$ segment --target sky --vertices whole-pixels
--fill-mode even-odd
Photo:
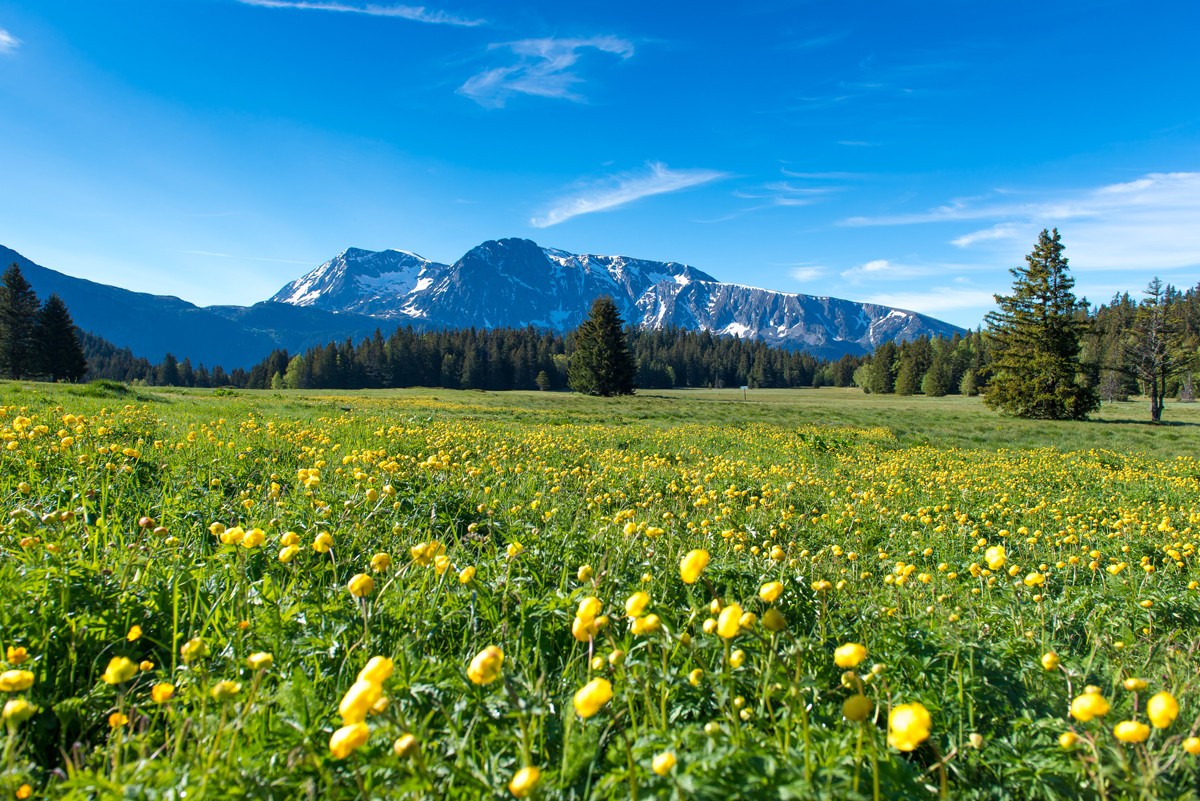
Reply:
[[[686,262],[727,282],[897,306],[976,328],[1044,228],[1059,228],[1079,296],[1098,304],[1125,290],[1137,297],[1153,275],[1182,288],[1200,283],[1200,4],[1190,0],[914,0],[905,3],[750,0],[734,3],[689,2],[432,0],[426,6],[362,0],[0,0],[0,243],[53,270],[138,291],[174,295],[197,304],[252,304],[349,247],[406,249],[448,264],[484,240],[518,236],[564,250]]]

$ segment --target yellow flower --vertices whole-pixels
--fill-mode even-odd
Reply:
[[[376,682],[360,679],[351,686],[344,696],[339,705],[339,713],[342,717],[343,723],[347,725],[364,721],[367,715],[382,696],[382,686]]]
[[[1004,546],[1000,545],[996,545],[986,549],[984,557],[990,569],[994,571],[1003,568],[1006,563],[1006,552]]]
[[[744,650],[740,649],[735,649],[730,655],[730,666],[735,669],[740,668],[745,663],[746,657]]]
[[[731,639],[737,636],[741,628],[740,623],[743,611],[739,604],[733,603],[723,609],[718,617],[716,630],[719,636],[725,639]]]
[[[652,769],[658,776],[665,776],[674,768],[677,763],[676,755],[671,751],[663,751],[656,755],[652,761]]]
[[[1098,692],[1087,691],[1073,700],[1070,707],[1070,712],[1073,717],[1082,722],[1087,722],[1098,716],[1103,716],[1110,710],[1110,703]]]
[[[14,725],[18,725],[24,722],[33,716],[37,712],[37,708],[23,699],[13,699],[5,703],[2,714],[3,720],[9,722]]]
[[[524,551],[524,546],[519,542],[513,542],[508,545],[506,549],[506,554],[508,559],[513,559]]]
[[[374,591],[375,585],[374,579],[370,576],[364,573],[360,573],[353,576],[348,583],[348,588],[351,595],[361,598],[370,594]]]
[[[920,703],[900,704],[893,708],[889,717],[888,743],[899,750],[908,752],[915,749],[931,735],[931,717],[926,708]]]
[[[600,600],[594,596],[590,596],[581,600],[577,610],[576,616],[581,619],[587,621],[593,621],[602,610],[602,604]]]
[[[329,745],[330,750],[335,759],[344,759],[364,744],[369,736],[369,728],[365,722],[356,722],[337,729],[330,738]]]
[[[1053,651],[1049,651],[1042,655],[1041,660],[1041,664],[1046,671],[1054,671],[1060,666],[1060,659],[1057,653]]]
[[[1126,679],[1123,683],[1123,687],[1128,691],[1139,691],[1144,690],[1149,686],[1145,680],[1134,677]]]
[[[645,591],[639,591],[634,593],[626,600],[625,609],[628,616],[636,618],[641,616],[644,612],[650,601],[650,597]]]
[[[577,580],[581,582],[586,582],[591,580],[594,574],[593,568],[589,565],[580,565],[577,571]]]
[[[1036,586],[1043,586],[1045,582],[1045,575],[1039,572],[1031,572],[1023,579],[1023,583],[1027,586],[1031,587]]]
[[[135,641],[141,637],[143,632],[141,626],[134,624],[129,630],[126,636],[127,641],[131,642]]]
[[[32,796],[33,790],[32,786],[27,783],[24,783],[15,791],[15,797],[20,801],[24,801]]]
[[[138,673],[138,665],[131,660],[125,657],[113,657],[101,677],[104,682],[111,685],[121,684],[133,678]]]
[[[260,528],[253,528],[245,534],[240,543],[243,548],[250,549],[261,546],[265,541],[265,534]]]
[[[175,692],[175,685],[163,682],[155,685],[151,690],[151,697],[154,702],[158,704],[164,703],[172,698]]]
[[[1150,731],[1150,727],[1145,724],[1138,721],[1127,720],[1119,723],[1114,727],[1113,733],[1117,740],[1124,743],[1140,743],[1145,741],[1149,737]]]
[[[208,652],[207,646],[202,639],[197,637],[189,640],[181,647],[181,656],[184,662],[191,662],[197,659],[203,658]]]
[[[873,702],[864,695],[859,692],[847,698],[843,704],[843,715],[848,721],[858,722],[863,720],[870,714],[874,707]]]
[[[541,775],[540,770],[534,766],[526,766],[517,771],[509,783],[508,788],[514,797],[523,799],[529,796],[535,789],[540,781]]]
[[[864,661],[868,654],[867,650],[863,645],[851,642],[842,645],[835,649],[834,658],[835,663],[839,668],[847,669],[855,667],[863,661]]]
[[[504,656],[502,650],[497,646],[492,645],[487,647],[475,656],[467,670],[468,678],[477,685],[484,685],[489,684],[500,677]]]
[[[108,718],[108,723],[112,729],[116,729],[128,724],[129,718],[124,714],[120,712],[113,712]]]
[[[611,699],[613,694],[611,684],[608,680],[601,678],[594,678],[576,692],[573,701],[574,709],[580,717],[586,719],[592,717]]]
[[[142,672],[148,672],[154,669],[154,663],[148,660],[144,660],[138,664],[139,670]]]
[[[774,632],[779,632],[786,628],[787,624],[786,619],[775,607],[770,607],[763,615],[761,621],[763,626],[768,630]]]
[[[373,656],[360,672],[357,677],[358,680],[363,680],[381,684],[393,675],[394,669],[394,663],[392,659],[382,656]]]
[[[230,699],[240,693],[242,685],[238,682],[230,680],[221,680],[216,683],[210,691],[210,695],[214,700],[221,701]]]
[[[284,546],[298,546],[300,542],[300,537],[295,531],[286,531],[280,538],[280,544]]]
[[[320,532],[315,538],[312,546],[313,550],[319,553],[327,553],[332,549],[333,543],[333,539],[331,535],[326,532]]]
[[[17,647],[9,646],[7,649],[7,661],[14,665],[21,665],[29,659],[28,650],[24,647]]]
[[[696,549],[688,552],[682,559],[680,565],[680,573],[682,581],[686,584],[694,584],[698,579],[710,561],[709,553],[702,549]]]
[[[1077,743],[1079,738],[1077,734],[1070,731],[1062,733],[1058,738],[1058,742],[1061,748],[1068,749],[1072,747]]]
[[[782,582],[776,581],[772,581],[762,585],[759,590],[759,596],[765,603],[774,603],[782,593],[784,589]]]
[[[1196,737],[1188,737],[1183,741],[1182,746],[1187,753],[1194,756],[1200,755],[1200,738]]]
[[[461,570],[458,576],[459,583],[464,585],[470,583],[474,578],[476,574],[476,568],[473,566],[468,566]]]
[[[394,741],[393,746],[393,753],[397,756],[403,758],[411,756],[418,751],[419,745],[414,735],[410,733],[406,733]]]
[[[300,550],[299,546],[295,544],[290,544],[280,550],[278,556],[278,561],[281,563],[286,564],[290,562]]]
[[[252,670],[259,670],[267,668],[273,664],[273,655],[266,652],[258,652],[250,655],[247,659],[247,665]]]
[[[1169,727],[1179,715],[1179,706],[1177,701],[1170,693],[1160,692],[1151,697],[1147,704],[1146,713],[1154,727],[1160,729]]]
[[[703,669],[697,668],[691,671],[688,675],[688,681],[693,686],[699,686],[703,678]]]

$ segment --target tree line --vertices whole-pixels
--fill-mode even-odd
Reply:
[[[4,273],[0,281],[0,374],[11,379],[46,379],[52,381],[77,381],[87,373],[88,365],[81,343],[79,333],[64,302],[58,295],[52,294],[42,303],[15,262]]]
[[[996,297],[999,309],[987,316],[988,328],[949,338],[920,338],[902,343],[884,343],[857,368],[852,381],[867,392],[906,395],[983,394],[991,406],[1025,417],[1082,419],[1101,401],[1121,401],[1138,394],[1149,399],[1151,420],[1160,421],[1165,399],[1172,396],[1184,402],[1195,401],[1194,375],[1200,368],[1200,285],[1182,291],[1154,277],[1137,301],[1127,293],[1117,294],[1107,303],[1092,307],[1085,298],[1076,300],[1058,232],[1044,231],[1025,267],[1013,269],[1013,294]]]

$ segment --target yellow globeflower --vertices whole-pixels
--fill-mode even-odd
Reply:
[[[1031,572],[1023,579],[1023,583],[1027,586],[1031,587],[1036,586],[1043,586],[1045,582],[1045,575],[1039,572]]]
[[[908,752],[915,749],[931,735],[931,717],[926,708],[920,703],[900,704],[893,708],[889,717],[888,743],[899,750]]]
[[[652,769],[658,776],[664,776],[670,772],[677,764],[677,760],[673,751],[663,751],[655,756],[652,761]]]
[[[182,645],[180,650],[182,659],[186,663],[202,658],[207,655],[208,651],[207,647],[203,640],[197,637],[191,639]]]
[[[279,551],[278,560],[280,563],[287,564],[299,553],[300,549],[298,545],[292,544],[286,546]]]
[[[719,636],[725,639],[731,639],[737,636],[741,628],[740,623],[743,611],[739,604],[733,603],[723,609],[718,617],[716,630]]]
[[[688,552],[682,559],[680,565],[680,573],[682,581],[686,584],[694,584],[698,579],[710,561],[709,553],[702,549],[696,549]]]
[[[1060,659],[1057,653],[1053,651],[1049,651],[1042,655],[1041,660],[1041,664],[1046,671],[1054,671],[1060,666]]]
[[[1184,740],[1182,744],[1183,749],[1189,754],[1195,756],[1200,754],[1200,737],[1189,737]]]
[[[391,677],[394,671],[394,663],[392,659],[381,656],[373,656],[360,672],[357,677],[358,680],[370,681],[379,684]]]
[[[160,704],[164,703],[173,697],[176,689],[173,684],[164,682],[157,684],[151,688],[151,698],[155,703]]]
[[[772,607],[763,614],[761,620],[763,627],[772,632],[779,632],[786,628],[787,624],[786,619],[776,608]]]
[[[138,673],[138,667],[136,663],[125,657],[113,657],[101,677],[105,683],[112,685],[120,684],[130,680]]]
[[[415,736],[410,733],[406,733],[398,738],[393,744],[393,753],[397,756],[402,758],[411,756],[417,752],[419,748],[419,744]]]
[[[26,647],[19,647],[9,646],[6,651],[7,661],[14,665],[19,665],[24,663],[30,658]]]
[[[1150,727],[1145,724],[1138,721],[1127,720],[1119,723],[1114,727],[1114,735],[1120,742],[1127,743],[1140,743],[1145,741],[1149,737],[1150,731]]]
[[[510,781],[508,787],[513,796],[517,798],[526,798],[536,789],[541,777],[540,770],[534,766],[526,766],[517,771]]]
[[[315,538],[312,546],[313,550],[319,553],[327,553],[331,550],[334,543],[332,536],[326,532],[320,532]]]
[[[127,641],[133,642],[140,638],[143,632],[141,626],[134,624],[129,630],[126,636]]]
[[[344,696],[339,705],[339,713],[342,717],[343,723],[347,725],[364,721],[367,715],[382,696],[382,687],[376,682],[360,679],[351,686]]]
[[[1148,687],[1148,683],[1140,678],[1132,677],[1124,680],[1123,685],[1124,689],[1131,691],[1140,691],[1144,690]]]
[[[0,692],[20,692],[28,689],[34,683],[34,673],[24,670],[8,670],[0,674]]]
[[[371,558],[370,565],[373,572],[382,572],[388,570],[392,564],[392,560],[389,554],[381,552],[376,554]]]
[[[602,610],[602,603],[596,596],[590,596],[581,600],[577,610],[576,616],[581,619],[587,621],[592,621],[599,615]]]
[[[218,701],[230,699],[239,693],[242,685],[238,682],[230,680],[221,680],[216,683],[211,690],[210,694],[213,699]]]
[[[371,594],[374,590],[375,586],[375,582],[372,577],[364,573],[359,573],[352,577],[347,585],[350,593],[356,597],[364,597]]]
[[[461,570],[458,576],[459,583],[464,585],[470,583],[474,578],[477,572],[475,566],[468,566]]]
[[[649,595],[643,591],[639,591],[634,593],[626,600],[625,609],[628,616],[636,618],[641,616],[644,612],[650,601]]]
[[[863,661],[864,661],[868,654],[867,649],[861,644],[850,642],[838,647],[834,653],[834,661],[837,666],[844,669],[854,668]]]
[[[344,759],[364,744],[369,736],[369,728],[365,722],[356,722],[337,729],[330,738],[329,747],[332,754],[336,759]]]
[[[1103,716],[1110,710],[1110,703],[1098,692],[1089,692],[1084,693],[1073,700],[1070,707],[1070,712],[1073,717],[1082,722],[1087,722],[1098,716]]]
[[[36,707],[23,699],[15,699],[7,701],[3,708],[2,716],[3,720],[14,725],[19,725],[29,719],[38,711]]]
[[[1006,563],[1006,551],[1003,545],[996,545],[986,549],[984,557],[990,569],[994,571],[1003,568]]]
[[[607,680],[602,678],[594,678],[576,692],[573,701],[574,709],[580,717],[586,719],[595,715],[613,696],[611,683]]]
[[[502,650],[497,646],[492,645],[486,648],[475,656],[467,670],[468,678],[477,685],[484,685],[489,684],[500,677],[504,657]]]
[[[873,702],[863,694],[854,694],[847,698],[843,704],[843,715],[847,720],[857,722],[864,720],[870,714],[874,707]]]
[[[780,596],[785,588],[781,581],[772,581],[762,585],[759,590],[759,596],[765,603],[774,603]]]
[[[1070,731],[1062,733],[1058,738],[1058,742],[1061,748],[1068,749],[1072,747],[1077,743],[1079,738],[1077,734]]]
[[[1146,708],[1147,715],[1155,728],[1167,728],[1172,724],[1179,714],[1179,706],[1177,701],[1170,693],[1160,692],[1150,698]]]
[[[257,652],[250,655],[247,659],[247,665],[252,670],[259,670],[267,668],[273,664],[273,655],[266,652]]]

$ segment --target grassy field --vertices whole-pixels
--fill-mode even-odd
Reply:
[[[1169,404],[1163,426],[1149,427],[1144,403],[1106,405],[1091,423],[1041,423],[998,417],[972,398],[893,398],[845,390],[648,392],[617,401],[564,394],[416,391],[371,393],[227,392],[0,384],[0,494],[7,508],[0,537],[0,684],[7,732],[0,792],[16,798],[668,798],[1196,798],[1198,783],[1200,580],[1195,551],[1200,521],[1200,407]]]

